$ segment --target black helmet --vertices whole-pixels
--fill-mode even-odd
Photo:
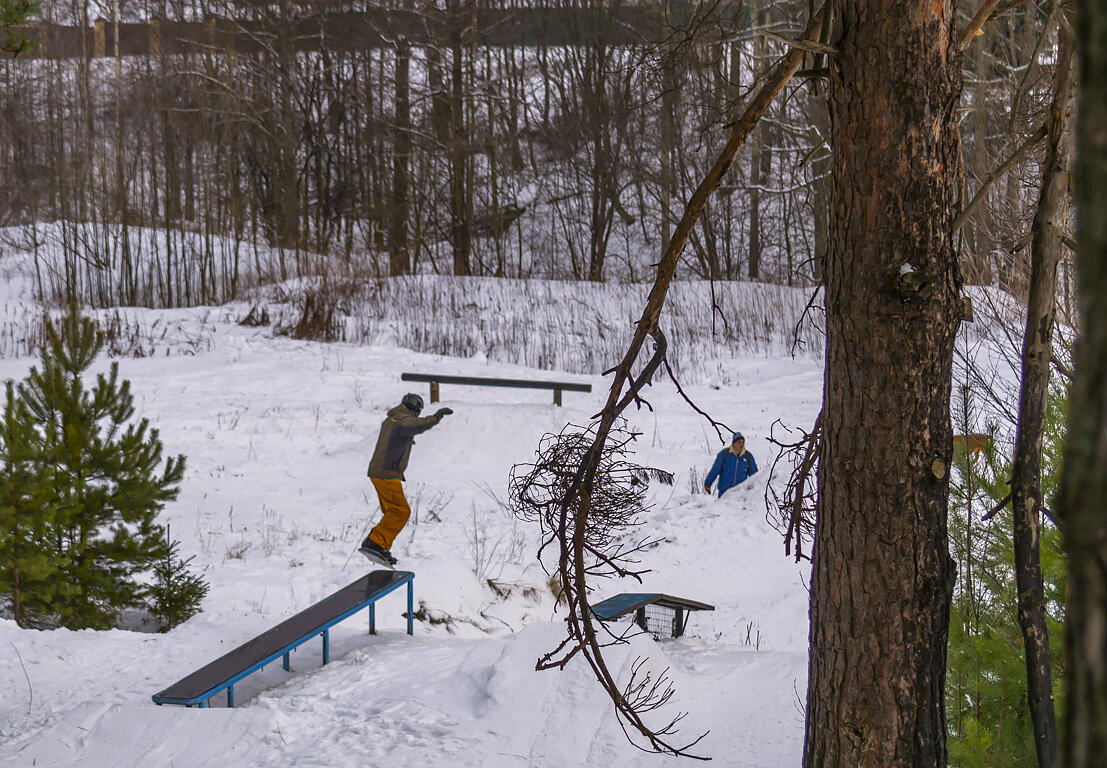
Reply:
[[[401,404],[417,415],[421,412],[424,406],[423,398],[419,394],[409,393],[402,398]]]

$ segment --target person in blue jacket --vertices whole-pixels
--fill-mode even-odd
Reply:
[[[704,481],[705,492],[710,493],[713,482],[718,478],[718,493],[720,497],[729,489],[741,483],[758,471],[756,463],[752,455],[745,448],[744,436],[739,432],[735,432],[732,438],[732,445],[718,453],[712,467]]]

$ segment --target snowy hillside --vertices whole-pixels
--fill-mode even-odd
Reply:
[[[565,408],[552,406],[548,392],[443,386],[443,402],[456,413],[416,441],[406,486],[415,514],[393,548],[401,567],[415,572],[415,637],[405,635],[402,593],[384,598],[377,609],[379,635],[369,637],[363,613],[332,629],[332,663],[322,668],[319,643],[309,643],[293,654],[291,674],[274,665],[236,685],[237,709],[156,707],[149,697],[182,676],[367,572],[366,563],[354,549],[380,512],[364,471],[383,415],[410,388],[398,379],[403,370],[551,379],[551,373],[477,359],[451,359],[385,347],[295,341],[236,325],[222,309],[145,315],[205,338],[184,354],[120,360],[121,374],[132,380],[140,413],[160,429],[167,452],[188,455],[181,496],[162,516],[212,585],[202,613],[169,633],[30,631],[0,619],[0,679],[7,694],[0,705],[0,765],[193,766],[225,764],[363,766],[387,757],[390,765],[633,765],[671,762],[628,745],[606,699],[582,666],[561,673],[533,671],[536,660],[565,634],[545,574],[536,559],[537,531],[512,519],[502,508],[510,467],[531,459],[542,435],[588,419],[604,398],[604,378],[560,374],[593,385],[593,394],[565,393]],[[686,638],[660,643],[641,635],[609,657],[624,674],[639,655],[659,670],[670,666],[678,694],[659,718],[688,711],[681,735],[690,739],[709,729],[699,748],[725,766],[795,766],[801,746],[806,636],[805,567],[786,559],[778,536],[765,522],[763,496],[771,458],[767,436],[773,420],[809,425],[820,407],[820,364],[751,356],[727,362],[738,386],[690,388],[699,405],[744,434],[763,472],[722,500],[692,492],[691,473],[704,474],[721,442],[666,382],[649,392],[655,411],[632,413],[640,461],[677,473],[675,488],[658,488],[642,531],[664,540],[644,554],[645,584],[601,582],[597,599],[626,591],[658,591],[711,603],[717,610],[693,615]],[[32,359],[0,359],[0,378],[22,377]]]
[[[242,267],[236,295],[250,297],[234,305],[233,317],[267,318],[267,323],[296,337],[299,325],[328,326],[329,338],[360,344],[379,344],[456,357],[481,355],[491,360],[539,368],[589,374],[603,370],[622,356],[631,329],[640,316],[650,285],[451,276],[428,274],[380,280],[341,263],[329,265],[330,278],[277,280],[277,265],[284,255],[261,247]],[[741,355],[823,358],[822,311],[809,306],[812,289],[749,282],[682,280],[672,284],[661,323],[668,340],[668,361],[683,383],[730,385],[737,375],[728,360]],[[40,247],[16,247],[27,234],[20,228],[0,228],[0,277],[12,277],[18,299],[0,305],[0,358],[34,354],[35,330],[41,325],[39,306],[28,299],[32,292],[58,306],[66,303],[64,287],[49,280],[72,271],[59,224],[45,227]],[[100,311],[149,355],[171,347],[187,349],[207,343],[202,334],[181,325],[178,312],[140,313],[113,308]],[[165,251],[164,233],[153,230],[133,230],[133,252],[156,254]],[[233,243],[217,239],[220,249],[233,250]],[[92,294],[91,287],[80,285],[81,295]],[[154,279],[144,271],[142,280]]]

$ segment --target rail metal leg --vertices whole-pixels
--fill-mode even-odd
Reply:
[[[230,685],[227,689],[227,700],[228,708],[234,708],[234,686]]]
[[[283,669],[286,671],[290,671],[290,653],[285,653],[283,657]]]
[[[369,635],[376,635],[375,620],[375,603],[371,603],[369,606]]]
[[[554,389],[553,394],[553,401],[555,405],[560,406],[562,405],[562,390],[558,389]]]
[[[439,382],[430,382],[430,402],[433,403],[439,402]]]
[[[330,650],[329,645],[329,630],[325,630],[322,634],[323,642],[323,664],[326,665],[329,661]]]
[[[407,582],[407,602],[408,606],[407,611],[407,633],[413,636],[413,580]]]

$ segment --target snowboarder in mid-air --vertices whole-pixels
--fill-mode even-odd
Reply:
[[[402,485],[415,435],[427,431],[439,423],[445,416],[453,413],[451,408],[440,408],[435,414],[425,417],[418,417],[424,406],[423,398],[416,394],[407,394],[402,399],[401,404],[391,409],[382,424],[374,452],[367,473],[378,495],[383,517],[370,532],[358,550],[369,559],[389,567],[394,566],[397,561],[390,551],[391,545],[406,523],[411,513]]]
[[[704,484],[705,492],[710,493],[713,482],[718,478],[718,493],[720,497],[730,488],[743,482],[750,476],[758,471],[757,465],[752,456],[745,448],[744,436],[739,432],[733,433],[731,446],[720,451],[717,455],[713,465],[705,479]]]

